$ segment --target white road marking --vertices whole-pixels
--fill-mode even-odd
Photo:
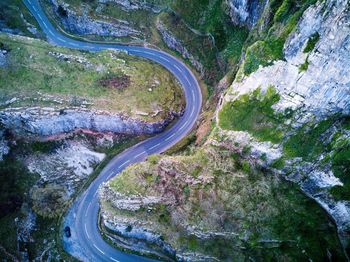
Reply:
[[[183,73],[182,69],[180,68],[176,65],[174,65],[179,71]]]
[[[170,62],[167,58],[163,57],[161,57],[162,59],[168,62]]]
[[[116,262],[118,262],[120,261],[113,258],[111,256],[110,259]]]
[[[65,42],[67,41],[61,38],[62,37],[57,37],[57,39],[63,42]]]
[[[135,156],[134,159],[140,156],[142,156],[140,155],[147,153],[144,151],[140,153]]]
[[[164,140],[167,141],[171,139],[171,138],[175,136],[176,133],[174,133],[169,137]]]
[[[138,51],[145,54],[154,55],[153,53],[145,51]]]
[[[130,162],[130,160],[125,161],[122,165],[121,163],[120,167],[123,167],[124,166]]]
[[[193,106],[190,116],[191,118],[194,112],[194,107]]]
[[[188,121],[187,121],[182,125],[183,126],[178,129],[180,130],[185,129],[183,128],[187,125]]]
[[[38,17],[41,19],[39,20],[43,20],[40,14],[38,14]]]
[[[70,44],[73,46],[79,47],[79,45],[73,42]]]
[[[103,254],[106,254],[94,244],[93,245],[97,250]]]
[[[150,150],[154,149],[155,148],[161,144],[159,143],[155,145],[150,148]]]
[[[44,21],[42,21],[45,27],[48,29],[48,27]]]
[[[90,239],[90,237],[88,233],[86,224],[84,225],[85,227],[85,231],[88,238]]]
[[[194,90],[190,90],[192,91],[192,98],[194,102],[195,98]]]

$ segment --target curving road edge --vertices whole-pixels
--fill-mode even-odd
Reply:
[[[85,261],[126,261],[151,261],[151,259],[126,253],[114,248],[104,241],[100,234],[98,226],[98,212],[99,208],[98,193],[98,187],[104,182],[119,174],[124,169],[129,165],[134,163],[143,161],[149,155],[163,152],[185,137],[191,130],[194,126],[201,110],[202,96],[199,84],[195,77],[188,67],[178,59],[162,51],[138,46],[128,46],[113,44],[86,42],[80,41],[67,37],[56,29],[51,23],[37,0],[23,0],[24,3],[38,22],[50,43],[63,47],[93,51],[99,51],[105,49],[115,49],[127,51],[129,54],[146,58],[151,60],[160,64],[170,71],[179,81],[184,91],[186,100],[186,107],[185,112],[181,118],[170,128],[158,135],[144,141],[126,150],[112,159],[88,188],[74,203],[65,219],[65,225],[70,225],[72,237],[68,239],[64,238],[64,247],[67,252],[79,259]]]

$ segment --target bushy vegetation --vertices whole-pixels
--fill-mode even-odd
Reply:
[[[258,88],[251,93],[249,93],[242,95],[234,101],[226,103],[219,113],[219,124],[221,128],[230,130],[241,131],[247,131],[258,139],[264,141],[270,141],[274,143],[278,143],[281,142],[282,136],[282,131],[279,126],[283,123],[284,116],[280,113],[276,113],[271,106],[278,102],[280,98],[278,94],[273,87],[269,87],[264,95],[262,94],[260,88]]]
[[[333,187],[331,190],[331,194],[338,200],[350,200],[350,138],[345,139],[341,137],[339,138],[333,137],[331,146],[332,148],[332,153],[330,156],[330,160],[332,165],[332,169],[334,173],[334,175],[340,179],[344,185],[340,186]],[[341,128],[342,128],[348,132],[350,131],[350,118],[348,116],[343,120]]]
[[[305,61],[303,64],[299,65],[299,72],[302,72],[307,70],[309,65],[309,62],[307,57]]]
[[[340,115],[336,115],[315,124],[306,124],[295,132],[296,133],[289,138],[284,145],[284,154],[286,158],[301,157],[305,161],[316,161],[322,153],[324,155],[320,162],[326,165],[330,165],[335,176],[345,185],[332,187],[329,192],[338,200],[350,200],[350,141],[346,134],[350,129],[348,125],[350,121],[349,118]],[[331,129],[335,127],[338,131],[334,134]],[[333,133],[331,139],[328,138]]]
[[[44,217],[53,218],[58,216],[62,214],[66,207],[68,203],[69,197],[67,194],[65,189],[57,185],[48,185],[44,187],[33,188],[31,194],[33,202],[33,210],[38,214]]]
[[[341,180],[344,185],[345,186],[336,186],[331,189],[331,194],[338,200],[346,200],[350,201],[350,141],[346,141],[346,142],[343,147],[342,147],[337,151],[334,154],[334,155],[331,160],[332,162],[332,168],[334,172],[335,176],[337,176]]]
[[[20,208],[24,200],[24,196],[28,189],[31,187],[34,180],[34,176],[30,176],[25,166],[12,155],[6,156],[4,160],[0,161],[0,192],[1,190],[0,199],[0,218],[16,211]]]
[[[315,33],[309,38],[306,46],[303,51],[304,53],[308,53],[312,51],[315,47],[315,46],[319,40],[320,38],[320,36],[317,31],[316,33]]]

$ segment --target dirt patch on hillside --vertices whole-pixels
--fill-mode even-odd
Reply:
[[[111,75],[99,80],[98,83],[104,87],[121,90],[129,86],[131,82],[130,80],[130,76],[126,75],[118,76],[120,75]]]

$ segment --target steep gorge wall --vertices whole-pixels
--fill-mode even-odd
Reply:
[[[172,116],[168,119],[154,123],[150,123],[140,120],[131,118],[122,114],[111,114],[107,112],[102,112],[78,109],[72,109],[58,110],[47,108],[29,108],[25,109],[7,109],[0,112],[0,122],[5,130],[20,138],[33,139],[48,139],[57,137],[74,132],[80,131],[100,133],[109,133],[131,135],[149,135],[161,132],[165,127],[175,116]]]
[[[107,36],[120,37],[133,36],[135,37],[143,35],[140,32],[130,27],[126,21],[116,20],[112,23],[107,21],[97,20],[90,17],[87,10],[84,11],[82,15],[77,14],[76,11],[72,10],[69,6],[63,2],[60,2],[56,0],[50,0],[54,14],[58,16],[66,29],[73,33],[81,35],[88,35]]]
[[[245,26],[249,28],[250,29],[254,27],[258,21],[262,14],[269,1],[267,0],[226,0],[226,3],[229,7],[229,14],[233,23],[236,25]]]
[[[222,110],[228,110],[228,105],[237,102],[245,95],[251,96],[258,89],[267,94],[272,86],[278,92],[279,100],[271,106],[275,112],[275,117],[286,112],[293,112],[291,118],[286,117],[283,124],[278,129],[283,130],[283,139],[280,143],[270,144],[270,149],[263,151],[268,155],[273,153],[276,147],[280,149],[281,155],[286,159],[285,166],[282,170],[287,179],[299,185],[306,195],[316,200],[336,222],[344,247],[347,248],[349,242],[350,218],[350,203],[347,198],[335,197],[332,193],[335,187],[344,189],[348,187],[347,168],[343,167],[343,174],[335,171],[332,161],[337,152],[348,152],[348,146],[350,139],[349,131],[345,124],[350,113],[350,80],[349,76],[350,66],[350,21],[349,2],[342,0],[321,1],[307,9],[300,20],[296,29],[288,38],[284,45],[283,51],[285,59],[273,62],[271,66],[261,67],[249,75],[238,78],[232,85],[224,99],[224,105]],[[305,155],[306,156],[296,155],[292,158],[287,154],[290,138],[299,134],[300,143],[293,146],[295,151],[303,152],[302,135],[306,136],[318,127],[326,123],[333,123],[321,133],[315,143],[319,143],[321,148],[315,156]],[[230,136],[237,142],[239,132]],[[218,122],[220,127],[220,116],[224,114],[219,112]],[[316,148],[316,144],[308,145]],[[338,148],[340,142],[344,144]]]

